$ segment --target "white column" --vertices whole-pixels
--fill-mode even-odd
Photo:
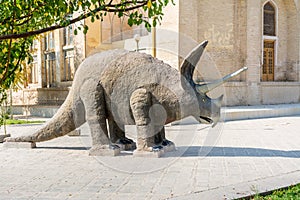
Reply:
[[[64,58],[62,46],[63,40],[63,29],[59,29],[54,31],[55,45],[56,63],[55,75],[55,79],[56,87],[58,86],[61,81],[61,70],[63,62],[63,56]]]
[[[47,86],[47,79],[46,75],[47,77],[45,62],[45,53],[44,55],[45,47],[45,38],[43,37],[41,37],[40,42],[40,51],[41,49],[40,53],[41,59],[40,65],[41,73],[41,84],[42,88],[46,88]]]
[[[247,0],[247,55],[246,64],[248,68],[247,74],[248,94],[248,104],[253,105],[260,104],[261,100],[260,84],[261,68],[262,62],[261,64],[262,56],[262,15],[261,0]]]
[[[38,88],[42,88],[43,86],[43,62],[42,64],[43,60],[43,53],[42,40],[45,38],[41,37],[42,38],[38,40],[37,54],[37,58],[38,74],[37,76],[38,80]]]
[[[298,52],[299,50],[298,63],[297,65],[298,69],[298,82],[300,82],[300,0],[295,0],[296,4],[296,12],[298,13],[297,17],[298,31]]]

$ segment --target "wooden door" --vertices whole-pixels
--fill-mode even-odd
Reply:
[[[274,41],[265,41],[264,44],[263,65],[262,74],[262,81],[274,81],[274,61],[275,61],[274,57],[275,53],[274,48]]]

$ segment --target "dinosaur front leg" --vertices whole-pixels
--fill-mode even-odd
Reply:
[[[161,127],[162,126],[157,126],[153,124],[151,124],[151,120],[149,116],[149,110],[152,104],[151,101],[151,94],[145,89],[139,89],[134,92],[133,93],[130,100],[130,104],[132,112],[137,128],[137,148],[134,153],[134,155],[139,156],[139,155],[143,156],[146,155],[146,152],[150,153],[154,155],[155,154],[159,157],[163,152],[163,147],[155,144],[155,135],[160,131]]]
[[[166,140],[165,133],[165,129],[163,126],[159,133],[155,135],[155,143],[156,145],[160,145],[163,146],[164,150],[168,152],[176,150],[175,145],[173,142],[167,139]]]
[[[120,151],[119,147],[115,145],[111,145],[110,141],[108,137],[108,132],[106,122],[106,112],[104,100],[103,89],[100,84],[96,83],[92,80],[87,80],[80,91],[80,96],[83,102],[85,109],[86,117],[90,130],[92,138],[92,147],[90,151],[89,155],[96,156],[112,156],[119,155]]]
[[[125,129],[124,125],[119,125],[112,119],[108,119],[109,128],[110,140],[113,143],[119,146],[121,149],[126,150],[132,150],[136,149],[136,145],[134,141],[130,139],[125,136]]]

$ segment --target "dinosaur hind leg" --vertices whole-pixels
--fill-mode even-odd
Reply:
[[[97,156],[108,156],[106,155],[114,156],[119,154],[120,150],[118,146],[111,144],[109,140],[107,127],[106,122],[106,114],[104,94],[104,90],[100,83],[90,79],[85,82],[80,91],[80,96],[83,102],[85,108],[86,120],[90,128],[92,139],[92,147],[90,150],[90,155]]]
[[[134,150],[136,147],[136,145],[134,141],[130,139],[125,136],[125,126],[123,125],[118,125],[113,119],[109,119],[108,122],[109,125],[110,141],[115,144],[119,146],[121,149],[126,150]]]

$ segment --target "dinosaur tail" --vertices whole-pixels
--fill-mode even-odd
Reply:
[[[6,141],[11,142],[40,142],[50,140],[58,137],[63,136],[74,130],[82,124],[75,123],[73,107],[73,102],[70,94],[69,94],[66,100],[55,115],[54,115],[52,119],[46,123],[44,127],[43,127],[32,135],[16,137],[17,138],[6,138]]]

